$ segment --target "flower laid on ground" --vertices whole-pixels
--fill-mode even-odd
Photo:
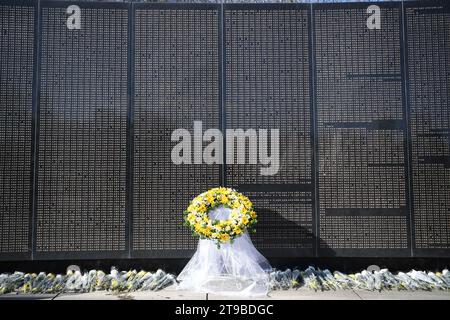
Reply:
[[[141,291],[156,291],[177,283],[175,276],[159,269],[153,273],[142,270],[119,271],[113,267],[108,275],[100,270],[92,270],[88,272],[69,271],[65,274],[15,272],[11,274],[4,273],[0,275],[0,294],[15,293],[82,293],[97,291],[109,291],[115,293]],[[441,272],[429,272],[412,270],[408,272],[399,272],[395,274],[386,269],[371,272],[366,270],[352,274],[347,274],[337,271],[331,272],[327,269],[321,270],[310,266],[304,271],[297,269],[287,269],[283,271],[274,269],[269,274],[271,290],[286,290],[303,288],[316,291],[354,289],[375,291],[388,290],[450,290],[450,272],[446,269]]]
[[[305,288],[316,291],[323,291],[343,289],[356,289],[373,291],[390,290],[431,290],[435,289],[444,290],[450,290],[450,272],[446,269],[441,272],[428,272],[412,270],[406,273],[402,272],[395,274],[391,273],[388,269],[383,269],[373,272],[365,270],[352,274],[347,274],[337,271],[332,273],[327,269],[321,270],[310,266],[305,271],[286,269],[285,271],[277,270],[273,270],[270,274],[270,284],[272,290]]]
[[[104,290],[115,292],[148,291],[153,291],[160,290],[176,282],[174,275],[166,273],[160,269],[153,273],[149,272],[132,270],[119,272],[113,267],[110,273],[106,274],[100,270],[93,270],[82,273],[78,271],[69,271],[65,274],[56,274],[40,272],[39,274],[33,273],[14,272],[13,274],[0,274],[0,294],[4,294],[12,292],[19,293],[50,293],[73,292],[80,293]]]
[[[194,235],[202,239],[212,239],[219,248],[221,243],[231,242],[245,232],[254,232],[254,227],[257,222],[257,215],[250,200],[245,196],[231,188],[217,187],[209,190],[195,197],[184,212],[183,216],[185,223],[192,231]],[[221,206],[231,209],[231,213],[229,218],[225,220],[212,220],[207,214],[213,209],[218,208]]]

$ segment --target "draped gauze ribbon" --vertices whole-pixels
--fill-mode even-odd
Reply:
[[[247,232],[236,238],[232,244],[229,242],[221,244],[219,249],[213,241],[206,239],[200,239],[196,251],[191,259],[181,272],[177,278],[181,282],[177,288],[179,290],[188,290],[196,292],[205,292],[226,295],[251,296],[262,296],[267,295],[269,288],[269,273],[272,269],[268,261],[254,246]],[[208,215],[211,219],[224,220],[228,219],[232,209],[221,206],[210,211]]]

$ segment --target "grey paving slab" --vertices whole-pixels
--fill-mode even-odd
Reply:
[[[264,297],[260,297],[250,298],[245,297],[225,296],[212,294],[208,294],[208,298],[211,300],[237,300],[241,299],[258,300],[360,300],[360,297],[351,290],[330,291],[316,292],[306,289],[299,289],[297,290],[287,290],[273,291],[269,292],[268,296]]]
[[[99,291],[87,293],[79,294],[68,294],[68,293],[59,295],[55,300],[206,300],[206,294],[177,290],[175,286],[171,286],[159,291],[141,291],[126,293],[121,293],[119,294],[106,291]]]
[[[125,295],[120,295],[105,291],[95,291],[97,292],[81,293],[64,293],[57,296],[54,300],[120,300],[121,298],[126,299]]]
[[[162,291],[160,292],[137,292],[132,294],[134,299],[139,300],[155,300],[153,299],[162,300],[206,300],[206,294],[202,293],[195,293],[175,291],[171,292]]]
[[[450,291],[435,290],[431,291],[400,291],[396,290],[388,291],[375,292],[362,290],[358,290],[354,292],[356,292],[362,299],[367,300],[450,300]]]
[[[58,294],[27,294],[7,293],[9,294],[0,295],[0,300],[50,300],[54,299],[57,295]]]

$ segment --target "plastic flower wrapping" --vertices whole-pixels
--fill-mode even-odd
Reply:
[[[160,269],[153,273],[142,270],[138,272],[136,270],[124,271],[119,272],[114,266],[109,274],[107,274],[100,270],[92,270],[84,272],[70,270],[65,274],[57,274],[41,272],[37,274],[31,273],[15,272],[11,274],[0,274],[0,294],[13,292],[18,293],[50,293],[75,292],[80,293],[96,291],[126,292],[139,291],[159,290],[175,283],[175,276],[165,272]]]

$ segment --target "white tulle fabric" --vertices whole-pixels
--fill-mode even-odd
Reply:
[[[269,272],[272,268],[267,260],[254,246],[248,234],[244,233],[243,235],[235,239],[233,244],[229,243],[221,244],[219,249],[213,241],[206,239],[199,240],[197,250],[191,259],[176,279],[181,282],[177,288],[179,290],[184,290],[225,295],[242,296],[263,296],[267,295],[269,288]],[[219,207],[209,212],[209,217],[212,219],[224,220],[229,217],[231,210],[224,207]]]

